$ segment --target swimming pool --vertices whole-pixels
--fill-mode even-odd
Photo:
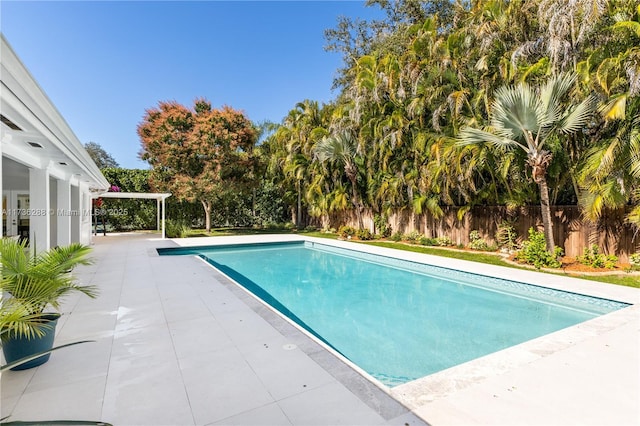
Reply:
[[[245,288],[384,384],[392,387],[445,369],[627,306],[627,304],[439,267],[310,242],[292,242],[158,250],[161,255],[176,254],[200,256]]]

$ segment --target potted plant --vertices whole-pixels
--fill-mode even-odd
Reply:
[[[5,359],[9,363],[15,360],[52,348],[56,325],[60,315],[57,311],[63,298],[71,293],[78,291],[92,298],[98,294],[95,286],[80,286],[71,274],[74,267],[81,264],[86,265],[92,263],[87,256],[91,248],[75,242],[69,246],[56,248],[30,256],[25,243],[8,238],[0,239],[0,339]],[[49,359],[50,353],[15,367],[14,369],[26,369],[41,365]],[[52,312],[45,312],[49,307],[55,310]]]

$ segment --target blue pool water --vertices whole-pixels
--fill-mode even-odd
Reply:
[[[299,242],[158,250],[161,255],[176,254],[197,254],[270,305],[300,325],[387,386],[395,386],[567,327],[627,306],[627,304],[402,260],[333,247],[324,244]]]

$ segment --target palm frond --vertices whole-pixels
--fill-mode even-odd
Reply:
[[[491,122],[493,127],[497,129],[504,129],[511,134],[512,139],[519,139],[526,138],[527,132],[537,133],[540,127],[540,114],[539,107],[536,95],[529,85],[524,82],[516,86],[503,86],[496,91],[495,98],[493,105]]]
[[[25,244],[5,237],[0,242],[0,264],[1,270],[0,291],[9,295],[3,302],[3,307],[9,307],[20,313],[27,320],[33,315],[39,316],[48,305],[58,309],[61,299],[73,292],[81,292],[92,298],[96,296],[98,292],[95,286],[78,284],[70,272],[77,265],[87,265],[92,262],[87,258],[90,248],[86,246],[76,243],[69,246],[53,249],[30,257],[27,252]],[[4,321],[8,311],[4,310],[2,314]]]
[[[558,130],[567,134],[576,132],[582,129],[588,122],[595,108],[595,97],[589,96],[560,121],[558,125]]]
[[[459,133],[456,145],[463,146],[481,143],[488,143],[500,147],[509,147],[520,146],[521,148],[526,149],[522,144],[512,139],[503,136],[490,131],[468,127],[463,127]]]
[[[564,73],[550,79],[542,86],[539,95],[540,104],[543,109],[546,119],[546,123],[554,123],[560,121],[562,118],[564,109],[562,99],[569,91],[573,86],[577,78],[577,75],[572,73]]]

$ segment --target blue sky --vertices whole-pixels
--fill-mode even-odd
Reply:
[[[146,109],[155,106],[162,100],[175,100],[190,107],[196,97],[205,97],[215,106],[229,105],[242,110],[256,123],[267,119],[278,123],[296,103],[305,99],[327,102],[337,95],[330,87],[341,62],[340,54],[325,51],[324,29],[335,27],[339,15],[366,18],[381,15],[377,9],[364,7],[364,1],[203,1],[181,2],[155,1],[118,1],[104,2],[82,1],[2,1],[0,5],[0,28],[13,48],[82,142],[96,141],[125,168],[146,168],[147,164],[136,158],[141,145],[135,130]]]

